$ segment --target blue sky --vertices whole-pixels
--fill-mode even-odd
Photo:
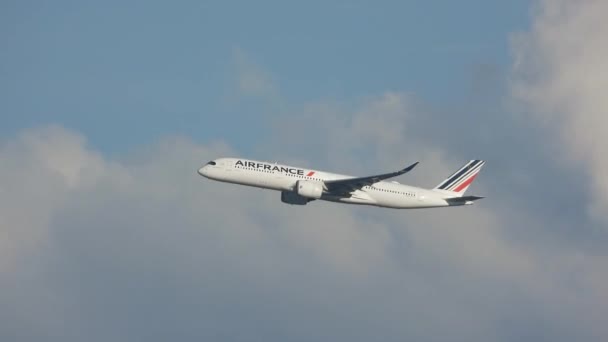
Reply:
[[[509,33],[527,28],[529,14],[528,1],[491,2],[467,1],[448,3],[417,1],[361,2],[357,1],[290,3],[280,1],[268,2],[67,2],[7,2],[3,3],[1,71],[2,112],[5,119],[0,132],[5,136],[38,124],[57,123],[83,132],[98,149],[113,153],[152,141],[166,134],[185,134],[199,141],[223,139],[246,150],[256,135],[250,128],[262,131],[266,128],[254,118],[266,109],[249,101],[230,101],[235,71],[235,50],[242,51],[251,62],[266,70],[280,87],[282,96],[292,104],[322,100],[343,101],[391,90],[410,92],[423,101],[436,106],[446,106],[465,101],[476,68],[481,65],[495,68],[501,83],[509,66]],[[295,115],[287,109],[281,115]]]
[[[0,341],[156,341],[177,340],[252,341],[382,340],[387,341],[607,341],[608,291],[608,190],[606,64],[607,2],[557,0],[517,1],[243,2],[5,1],[0,4],[0,289]],[[417,160],[421,165],[397,181],[431,188],[468,159],[481,158],[488,162],[469,191],[487,198],[467,208],[399,211],[314,201],[300,208],[280,203],[279,193],[208,181],[195,173],[201,164],[217,157],[235,155],[360,175],[391,171]]]

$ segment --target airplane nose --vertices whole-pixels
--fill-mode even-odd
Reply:
[[[207,177],[207,173],[206,166],[204,166],[198,169],[198,173],[202,176]]]

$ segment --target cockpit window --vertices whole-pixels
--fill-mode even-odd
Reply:
[[[211,161],[206,164],[208,165],[216,165],[216,162],[215,161]]]

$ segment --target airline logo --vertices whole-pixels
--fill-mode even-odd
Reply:
[[[439,189],[452,191],[456,192],[460,192],[466,189],[473,181],[479,172],[481,168],[485,163],[484,161],[480,160],[472,160],[447,179],[441,184],[437,188]]]
[[[264,163],[238,160],[235,164],[236,167],[239,167],[261,169],[271,171],[275,171],[279,172],[288,173],[296,175],[304,176],[305,174],[303,169],[286,167],[284,166],[273,165]],[[316,173],[314,171],[310,171],[306,176],[310,177]]]

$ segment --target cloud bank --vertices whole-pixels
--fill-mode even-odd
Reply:
[[[511,223],[504,213],[481,205],[461,210],[399,212],[322,203],[296,208],[281,204],[277,193],[208,182],[194,172],[201,163],[217,156],[237,153],[222,143],[200,145],[182,137],[167,138],[155,145],[113,161],[88,147],[82,135],[55,125],[22,132],[2,146],[2,190],[5,194],[0,211],[2,219],[2,279],[0,331],[4,340],[163,340],[168,338],[229,340],[330,339],[366,340],[382,335],[387,340],[417,339],[444,340],[498,340],[544,338],[559,340],[594,338],[607,335],[600,318],[606,313],[605,288],[608,279],[604,256],[590,255],[580,250],[568,254],[532,248],[504,237]],[[376,108],[377,102],[394,102],[393,93],[371,100],[369,106]]]
[[[587,170],[589,193],[592,198],[590,213],[599,219],[608,222],[608,158],[605,152],[608,148],[608,138],[606,134],[608,123],[608,98],[604,95],[608,85],[608,46],[605,42],[608,25],[604,15],[608,10],[608,2],[590,0],[580,1],[553,0],[540,2],[530,31],[516,35],[513,41],[515,61],[514,68],[513,93],[528,107],[532,120],[545,124],[548,130],[554,132],[559,138],[553,141],[559,142],[559,147],[552,151],[557,157]]]

